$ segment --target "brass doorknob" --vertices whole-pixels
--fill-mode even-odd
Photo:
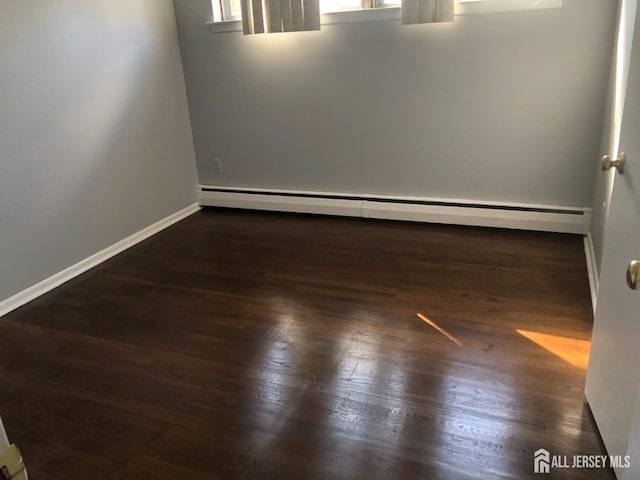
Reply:
[[[629,263],[627,270],[627,283],[629,287],[634,290],[640,290],[640,261],[634,260]]]
[[[618,172],[621,176],[624,172],[624,166],[626,162],[626,156],[624,152],[620,152],[616,160],[612,160],[610,155],[604,155],[601,160],[602,171],[607,171],[614,166]]]

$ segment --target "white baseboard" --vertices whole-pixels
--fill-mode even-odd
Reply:
[[[584,238],[584,246],[589,283],[593,312],[595,316],[597,302],[597,296],[599,289],[599,277],[591,233],[588,233]]]
[[[20,307],[55,288],[87,271],[166,228],[202,209],[198,204],[193,204],[168,216],[89,257],[14,295],[0,302],[0,317]]]
[[[591,221],[591,208],[496,202],[479,202],[474,200],[349,194],[345,193],[258,189],[254,188],[236,188],[201,185],[198,189],[198,200],[200,205],[233,208],[333,215],[396,220],[516,229],[579,234],[587,234]]]

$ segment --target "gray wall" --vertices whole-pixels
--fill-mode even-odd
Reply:
[[[211,34],[205,24],[211,17],[210,0],[175,0],[200,180],[204,184],[458,198],[590,207],[601,135],[617,1],[611,0],[565,0],[563,9],[457,16],[453,24],[402,26],[397,21],[323,26],[323,31],[251,36],[239,33]],[[224,172],[216,175],[211,159],[216,155],[223,160]]]
[[[4,0],[0,2],[0,301],[75,263],[174,212],[194,202],[194,191],[197,178],[173,4],[170,0],[97,0],[88,1]]]

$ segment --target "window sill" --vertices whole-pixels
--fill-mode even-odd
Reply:
[[[468,15],[525,10],[536,10],[562,7],[562,0],[470,0],[456,4],[455,15]],[[321,25],[329,25],[366,22],[392,21],[401,19],[401,7],[384,7],[380,8],[342,11],[329,12],[321,14]],[[207,22],[211,32],[216,33],[241,32],[243,23],[239,20]]]
[[[241,20],[231,20],[229,21],[219,21],[207,22],[211,32],[214,33],[223,33],[243,31],[242,24]]]

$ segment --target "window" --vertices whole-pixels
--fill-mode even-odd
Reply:
[[[397,7],[401,5],[401,0],[320,0],[320,9],[322,13],[356,10],[371,8],[386,7]],[[212,0],[214,22],[240,20],[241,18],[241,11],[240,0]]]
[[[376,7],[400,7],[401,5],[401,0],[377,0],[376,5]]]
[[[394,7],[401,7],[401,0],[320,0],[320,9],[321,13],[335,12],[375,8]],[[214,21],[229,21],[241,19],[241,11],[240,0],[212,0],[214,16]],[[477,0],[454,0],[458,3],[463,3],[471,1],[479,1]]]
[[[212,0],[213,11],[214,21],[224,21],[241,20],[241,7],[240,0]]]
[[[357,10],[362,9],[361,0],[320,0],[320,9],[321,13],[325,13],[329,12],[351,10]]]
[[[562,6],[562,0],[455,0],[456,5],[456,15],[532,9],[557,8]],[[358,10],[368,10],[387,7],[401,7],[401,0],[320,0],[320,10],[322,14],[333,12],[344,12]],[[213,23],[225,21],[234,21],[241,20],[241,13],[240,0],[212,0],[213,14]],[[234,31],[223,26],[219,31]]]
[[[391,7],[401,7],[401,0],[320,0],[320,7],[321,13],[336,12],[341,11]],[[454,0],[457,2],[461,0]]]

